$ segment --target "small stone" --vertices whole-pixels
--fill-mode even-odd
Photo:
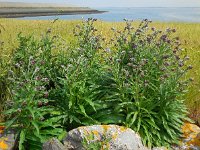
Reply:
[[[52,139],[43,144],[43,146],[42,150],[67,150],[59,140],[55,138],[52,138]]]
[[[0,150],[13,150],[15,145],[16,145],[15,134],[16,133],[12,130],[8,130],[5,134],[3,130],[5,128],[1,127],[0,130]]]
[[[189,123],[185,123],[182,128],[183,134],[183,139],[181,141],[179,146],[178,147],[179,149],[177,150],[200,150],[200,129],[197,125]]]
[[[165,147],[155,147],[151,150],[169,150]]]

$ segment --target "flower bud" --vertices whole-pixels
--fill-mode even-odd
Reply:
[[[121,61],[121,59],[116,59],[116,60],[119,64]]]
[[[130,67],[132,67],[134,65],[131,63],[126,64]]]
[[[22,111],[19,107],[17,110],[18,113],[21,113]]]
[[[43,105],[43,104],[40,100],[38,103],[38,107],[42,107]]]
[[[17,62],[15,65],[16,68],[19,68],[20,66],[19,62],[18,64]]]
[[[49,94],[48,92],[44,92],[44,97],[47,98],[48,98]]]
[[[192,65],[190,65],[186,68],[189,70],[191,70],[193,68]]]

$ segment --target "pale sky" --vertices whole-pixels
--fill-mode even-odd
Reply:
[[[76,5],[80,6],[99,7],[200,7],[200,0],[0,0],[0,2],[4,1],[5,2],[9,2],[13,1],[14,2],[18,2],[43,3],[63,3]]]

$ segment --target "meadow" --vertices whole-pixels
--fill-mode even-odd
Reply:
[[[187,107],[189,110],[189,116],[198,123],[199,111],[200,70],[198,66],[200,65],[200,42],[198,38],[200,31],[200,24],[184,23],[166,23],[156,22],[152,23],[148,19],[141,22],[130,22],[126,20],[120,23],[97,21],[91,18],[83,22],[81,21],[66,21],[62,20],[44,21],[14,20],[16,19],[0,19],[0,25],[1,47],[0,58],[1,72],[0,77],[1,111],[5,109],[1,119],[5,116],[6,126],[8,128],[13,127],[19,129],[18,134],[20,138],[19,145],[19,149],[34,147],[40,149],[43,142],[54,136],[62,138],[64,132],[83,125],[100,124],[114,124],[123,125],[131,128],[139,133],[143,139],[143,143],[149,147],[163,145],[169,147],[174,143],[178,143],[178,140],[181,135],[181,127],[187,118]],[[48,132],[53,129],[55,132]]]

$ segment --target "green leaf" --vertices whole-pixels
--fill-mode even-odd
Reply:
[[[35,128],[38,134],[40,134],[39,127],[37,123],[33,121],[31,121],[31,123]]]
[[[79,104],[79,109],[80,107],[81,113],[82,113],[87,117],[89,116],[86,114],[84,106]]]
[[[141,124],[141,118],[139,116],[137,124],[137,132],[139,132]]]
[[[15,109],[10,109],[2,113],[5,115],[11,114],[17,112],[17,110]]]
[[[5,125],[6,125],[6,129],[10,128],[14,122],[18,119],[18,116],[15,116],[14,118],[9,121],[7,121]]]
[[[24,146],[23,145],[24,141],[25,143],[25,131],[23,129],[20,133],[19,146],[19,150],[25,150]]]
[[[89,103],[90,106],[92,106],[92,108],[96,111],[94,103],[90,100],[92,99],[86,98],[85,97],[85,101]]]
[[[104,124],[119,124],[125,121],[124,116],[123,116],[119,114],[114,114],[106,115],[106,114],[98,118],[98,121]]]
[[[63,140],[64,137],[66,137],[67,133],[66,131],[62,131],[62,132],[58,137],[59,142],[60,141]]]
[[[68,105],[69,109],[71,109],[72,105],[73,105],[72,100],[69,100],[69,107]]]
[[[30,111],[31,115],[33,118],[34,120],[35,118],[34,112],[31,107],[26,108]]]
[[[133,118],[131,120],[130,126],[132,126],[136,120],[137,118],[138,112],[135,112]]]

